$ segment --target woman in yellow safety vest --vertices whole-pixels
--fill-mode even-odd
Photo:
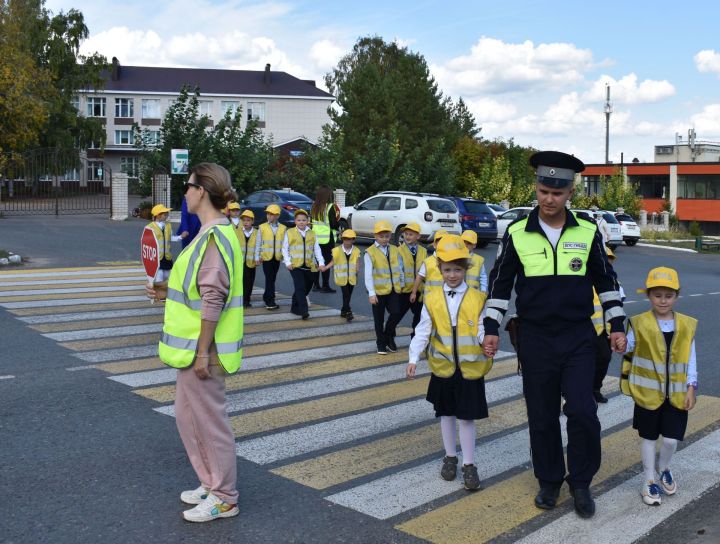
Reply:
[[[332,257],[332,250],[335,245],[335,236],[339,223],[339,210],[333,201],[333,193],[331,188],[327,186],[322,186],[317,191],[316,197],[310,210],[310,220],[324,259],[326,263],[330,261]],[[336,291],[330,287],[330,270],[328,269],[315,274],[313,290],[328,293],[333,293]]]
[[[181,492],[180,501],[196,506],[183,512],[184,519],[198,523],[239,514],[234,435],[226,412],[225,399],[225,376],[238,370],[241,364],[243,327],[243,254],[234,228],[221,211],[228,202],[236,198],[227,170],[217,164],[201,163],[193,167],[184,189],[189,212],[197,214],[202,225],[199,233],[177,258],[166,287],[146,287],[149,298],[166,300],[163,330],[159,348],[160,359],[166,364],[177,369],[175,415],[179,433],[200,485],[195,489]]]

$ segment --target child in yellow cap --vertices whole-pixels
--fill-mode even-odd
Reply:
[[[422,298],[417,296],[415,300],[411,301],[411,296],[418,273],[427,257],[427,251],[419,242],[421,232],[419,224],[415,222],[410,222],[402,228],[403,240],[398,248],[402,259],[404,271],[404,284],[399,296],[399,314],[396,316],[397,322],[391,325],[395,328],[409,310],[413,313],[412,323],[413,333],[411,333],[411,339],[414,334],[414,329],[417,325],[419,321],[422,308]]]
[[[627,346],[623,360],[621,376],[621,390],[635,401],[633,425],[642,439],[641,454],[644,471],[644,481],[640,491],[644,503],[650,505],[660,505],[662,494],[671,495],[676,493],[677,485],[670,470],[670,461],[677,447],[677,442],[683,440],[687,425],[688,413],[696,404],[697,368],[694,338],[698,320],[672,310],[678,299],[680,288],[678,273],[673,269],[659,266],[649,272],[646,282],[646,291],[651,307],[649,311],[630,317],[627,336]],[[656,445],[661,435],[659,458],[655,460]]]
[[[431,376],[426,399],[433,404],[436,417],[440,417],[440,424],[445,453],[440,474],[443,479],[453,481],[456,477],[458,461],[456,446],[456,420],[459,426],[460,443],[463,456],[462,471],[465,489],[476,490],[481,486],[474,460],[476,429],[475,420],[489,417],[483,377],[492,367],[492,360],[484,355],[482,347],[485,294],[468,287],[465,277],[469,264],[470,254],[460,236],[446,234],[438,244],[436,254],[443,280],[441,287],[426,292],[421,318],[409,347],[409,361],[405,373],[409,379],[415,378],[417,365],[423,351],[428,347],[427,355]]]
[[[365,284],[372,307],[376,335],[377,353],[382,354],[393,353],[397,351],[395,340],[396,330],[393,324],[398,322],[397,315],[399,311],[399,294],[404,284],[403,262],[397,247],[389,244],[393,228],[388,221],[377,221],[374,226],[375,243],[366,250],[364,257],[364,274]],[[384,319],[386,310],[389,315],[386,323]]]
[[[173,210],[161,204],[157,204],[152,208],[151,213],[154,220],[147,225],[153,232],[156,238],[158,245],[159,258],[160,260],[158,270],[154,279],[154,283],[162,283],[168,280],[173,264],[173,259],[171,249],[171,241],[173,241],[172,228],[168,220],[169,212]]]
[[[260,250],[260,258],[256,265],[262,263],[262,266],[265,278],[265,287],[263,295],[263,299],[267,310],[277,310],[279,307],[276,302],[275,286],[277,275],[282,257],[282,245],[287,227],[279,222],[281,211],[280,207],[276,204],[272,204],[267,206],[265,210],[267,221],[259,226]]]
[[[350,302],[354,287],[357,283],[357,274],[360,261],[359,262],[360,250],[354,246],[356,238],[356,234],[352,229],[347,229],[342,232],[341,237],[342,243],[332,249],[332,259],[325,267],[326,270],[334,266],[334,278],[335,284],[341,288],[342,298],[342,304],[340,316],[344,318],[348,321],[352,321],[354,317],[350,306]]]
[[[466,281],[469,286],[487,293],[487,274],[484,265],[484,258],[474,253],[477,243],[477,232],[470,230],[465,230],[461,236],[470,254],[470,264],[466,276]]]
[[[442,286],[442,276],[439,269],[436,256],[433,254],[425,258],[418,270],[410,297],[411,302],[418,300],[418,292],[425,294],[431,289]],[[439,243],[443,237],[448,234],[443,228],[434,233],[432,245],[434,249],[437,249]]]
[[[254,211],[247,209],[240,213],[239,219],[240,219],[241,228],[236,227],[236,233],[240,242],[244,257],[243,272],[243,299],[244,307],[248,308],[251,307],[251,297],[254,285],[256,270],[256,263],[259,259],[260,249],[260,240],[257,229],[253,226],[254,222]],[[231,213],[235,212],[232,204],[228,207]]]

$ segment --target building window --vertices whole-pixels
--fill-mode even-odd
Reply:
[[[98,97],[88,97],[87,102],[87,113],[88,117],[106,117],[106,99]]]
[[[709,174],[707,175],[678,175],[678,198],[685,199],[701,199],[716,200],[720,199],[720,174],[715,175]]]
[[[668,155],[673,154],[674,150],[674,146],[656,146],[656,154],[661,155],[663,154]]]
[[[662,199],[669,198],[669,185],[670,187],[669,175],[662,174],[660,175],[633,175],[629,176],[629,184],[638,186],[638,195],[646,199]]]
[[[115,145],[134,145],[134,135],[132,130],[115,130]]]
[[[121,172],[122,172],[127,174],[129,178],[133,178],[137,179],[139,176],[139,157],[120,157]]]
[[[87,181],[104,181],[104,165],[102,161],[89,161],[87,164]]]
[[[144,132],[145,141],[147,145],[156,147],[161,145],[161,140],[160,131],[154,130],[156,131],[150,130]]]
[[[142,99],[142,119],[157,119],[161,118],[160,107],[160,99]]]
[[[213,102],[211,101],[202,100],[198,102],[198,115],[203,116],[212,117],[212,106]],[[223,103],[227,105],[227,102]],[[223,111],[227,111],[224,108]]]
[[[74,108],[78,111],[80,111],[80,103],[79,96],[75,95],[71,97],[71,103]]]
[[[116,98],[115,101],[115,118],[132,118],[134,115],[134,99]]]
[[[230,111],[230,116],[235,116],[239,108],[239,101],[221,101],[221,111],[223,116]]]
[[[255,120],[259,122],[265,122],[265,102],[248,102],[248,107],[247,114],[248,120]]]

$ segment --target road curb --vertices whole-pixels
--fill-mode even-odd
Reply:
[[[669,246],[664,246],[657,244],[637,243],[636,246],[644,247],[657,248],[686,252],[693,253],[697,253],[697,251],[692,249],[686,248],[680,248]]]

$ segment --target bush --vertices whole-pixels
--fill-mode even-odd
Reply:
[[[703,234],[702,230],[698,222],[696,221],[692,221],[689,226],[689,232],[691,236],[695,237],[702,236]]]

